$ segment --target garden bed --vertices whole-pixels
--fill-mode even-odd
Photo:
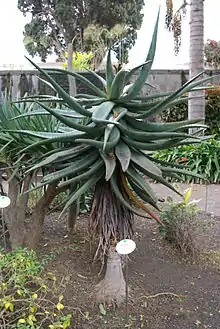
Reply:
[[[88,215],[82,215],[78,221],[76,231],[73,236],[68,237],[65,217],[59,222],[57,214],[51,214],[45,224],[45,231],[38,251],[40,256],[48,261],[48,270],[55,272],[58,278],[65,280],[66,285],[65,298],[65,304],[73,314],[72,325],[73,329],[123,328],[170,329],[202,328],[219,329],[220,307],[220,289],[219,285],[220,273],[220,258],[219,218],[212,218],[218,225],[211,229],[210,234],[211,248],[216,251],[212,253],[211,262],[204,257],[200,264],[193,264],[181,259],[179,253],[168,246],[157,232],[156,226],[153,222],[142,219],[136,219],[136,233],[134,239],[137,244],[137,250],[132,254],[129,266],[129,283],[131,290],[131,294],[129,302],[129,320],[126,324],[124,307],[114,311],[106,310],[106,316],[101,315],[99,308],[94,306],[92,297],[93,287],[100,279],[97,275],[100,269],[100,263],[91,264],[94,248],[90,243],[87,233]]]

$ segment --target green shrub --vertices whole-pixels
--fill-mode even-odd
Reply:
[[[206,131],[206,135],[215,134],[219,135],[220,133],[220,99],[219,92],[220,94],[219,88],[216,88],[216,90],[206,90],[206,93],[208,93],[208,96],[206,98],[206,106],[205,115],[206,117],[205,122],[208,126],[209,127]],[[162,121],[169,122],[174,122],[184,120],[186,120],[188,115],[188,105],[184,103],[174,106],[167,110],[162,112],[161,117]]]
[[[165,239],[180,251],[182,256],[189,257],[193,259],[197,259],[205,247],[204,235],[204,231],[208,228],[208,223],[206,218],[203,214],[199,212],[199,208],[197,206],[196,201],[189,202],[189,198],[191,197],[192,189],[191,187],[184,192],[184,196],[183,201],[178,203],[174,203],[170,197],[168,206],[162,211],[161,215],[161,219],[162,219],[166,227],[160,227],[159,231]]]
[[[220,140],[211,139],[198,144],[194,144],[183,146],[176,147],[176,148],[159,151],[154,154],[155,158],[160,160],[178,164],[182,165],[189,169],[194,173],[202,175],[205,179],[203,180],[193,177],[182,175],[176,176],[171,179],[188,183],[192,182],[197,183],[209,182],[210,183],[220,183]]]
[[[18,249],[10,253],[0,252],[0,328],[33,329],[41,329],[46,328],[55,329],[62,328],[64,329],[70,326],[71,315],[63,312],[65,309],[62,303],[63,296],[62,296],[56,282],[56,277],[51,273],[43,273],[44,268],[42,264],[37,258],[35,252],[22,249]]]

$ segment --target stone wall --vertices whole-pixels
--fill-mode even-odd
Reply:
[[[25,93],[32,94],[40,93],[41,94],[53,94],[51,88],[46,85],[37,77],[38,75],[37,71],[0,71],[0,90],[7,93],[11,99],[15,99],[24,96]],[[150,74],[147,82],[156,88],[149,87],[147,84],[143,89],[143,94],[154,92],[170,91],[174,90],[178,88],[185,83],[188,79],[188,71],[178,70],[152,70]],[[66,76],[62,74],[55,74],[54,77],[56,81],[60,83],[63,88],[68,91],[68,80]],[[92,93],[84,84],[77,80],[77,93],[83,93],[90,94]],[[219,74],[219,77],[211,79],[209,83],[220,84],[220,70],[216,71],[206,70],[207,75],[214,75]],[[90,73],[86,72],[82,72],[81,74],[100,87],[100,81],[96,78]],[[106,75],[103,73],[99,73],[103,76]]]

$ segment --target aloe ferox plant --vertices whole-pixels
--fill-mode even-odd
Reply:
[[[115,251],[115,245],[120,239],[132,237],[133,231],[133,225],[134,215],[153,218],[163,225],[157,214],[152,211],[152,207],[158,209],[156,197],[146,177],[158,182],[179,193],[166,179],[166,177],[180,174],[195,175],[175,164],[167,163],[153,158],[152,152],[181,145],[201,142],[201,138],[185,133],[186,129],[191,128],[205,129],[201,119],[170,123],[160,123],[152,122],[148,119],[176,104],[187,101],[186,93],[198,90],[200,85],[210,78],[205,78],[198,80],[198,76],[188,82],[176,91],[149,95],[142,97],[140,93],[146,81],[151,68],[155,53],[159,18],[158,14],[149,51],[145,63],[130,70],[122,68],[118,73],[114,72],[111,61],[111,49],[108,53],[106,65],[106,80],[94,72],[90,72],[100,81],[102,88],[98,87],[80,74],[59,69],[42,70],[33,61],[29,60],[38,70],[43,78],[56,91],[57,97],[39,97],[27,99],[38,103],[39,109],[24,115],[53,115],[60,123],[60,129],[55,133],[30,131],[24,130],[19,132],[41,138],[29,148],[52,144],[55,148],[35,162],[26,172],[32,172],[40,168],[55,168],[55,170],[44,175],[41,186],[55,183],[61,188],[66,186],[71,188],[71,193],[65,203],[64,211],[73,204],[88,190],[94,187],[94,194],[90,217],[90,230],[100,237],[99,248],[104,254],[108,253],[106,275],[96,288],[97,301],[114,301],[119,305],[125,298],[124,279],[122,272],[120,258]],[[74,76],[92,90],[92,95],[83,94],[72,97],[52,78],[51,73],[60,73]],[[60,110],[52,109],[46,105],[53,100],[64,104],[69,110]],[[85,120],[84,124],[77,122],[76,118]],[[130,83],[133,78],[134,82]]]

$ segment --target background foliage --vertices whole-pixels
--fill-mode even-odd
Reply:
[[[48,55],[54,52],[60,57],[67,48],[68,43],[73,41],[73,49],[80,51],[88,51],[89,46],[84,38],[84,30],[91,24],[95,24],[103,28],[111,29],[117,24],[125,24],[128,28],[124,39],[128,41],[128,46],[132,47],[137,37],[137,31],[141,25],[143,17],[142,11],[144,4],[144,0],[129,0],[125,1],[117,0],[112,1],[106,0],[102,0],[98,1],[94,0],[79,1],[73,0],[60,0],[56,1],[38,0],[18,0],[18,9],[25,15],[29,13],[32,17],[30,23],[26,24],[24,31],[26,49],[31,56],[39,55],[44,62]]]
[[[218,41],[208,39],[206,43],[205,44],[204,50],[206,63],[207,64],[212,67],[217,68],[219,68],[218,67],[220,63],[220,41],[216,42]]]
[[[211,139],[208,141],[202,142],[201,144],[182,146],[172,149],[163,150],[155,153],[154,157],[160,160],[178,164],[188,168],[192,171],[203,176],[204,180],[197,178],[184,175],[176,175],[169,179],[175,181],[177,180],[189,183],[191,182],[200,183],[204,183],[205,179],[210,183],[220,183],[220,140]]]
[[[210,90],[206,90],[206,103],[205,122],[208,126],[209,128],[204,132],[208,135],[213,134],[220,134],[220,86],[216,86],[216,89]],[[182,103],[174,106],[161,113],[161,119],[166,122],[173,122],[177,121],[186,120],[188,115],[188,108],[187,104]]]
[[[80,71],[84,70],[91,69],[91,64],[93,57],[93,53],[91,52],[87,53],[85,52],[77,52],[77,51],[73,53],[72,62],[72,69],[75,71]],[[63,64],[63,68],[67,69],[69,64],[65,63]],[[66,52],[64,60],[67,60],[68,56],[68,52]]]

